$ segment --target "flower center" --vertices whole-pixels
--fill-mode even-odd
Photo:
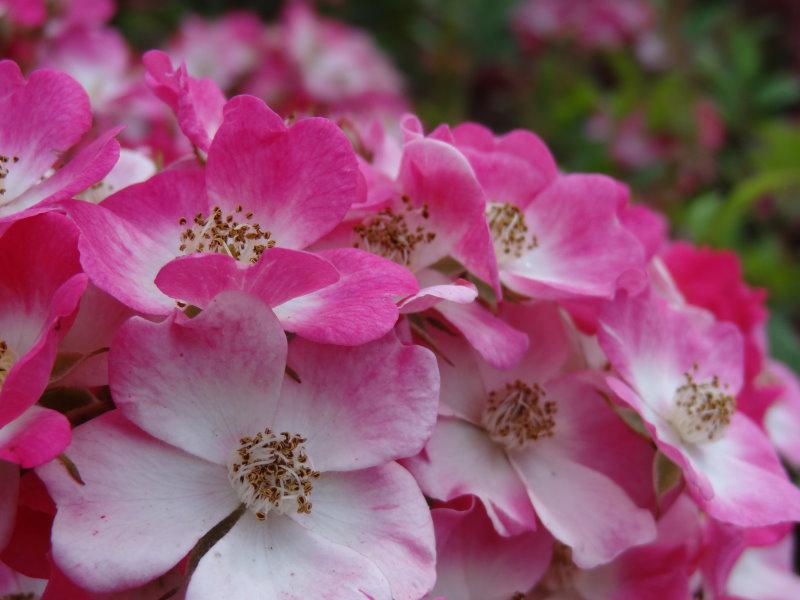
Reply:
[[[310,513],[312,506],[309,498],[313,488],[313,480],[319,478],[320,473],[313,469],[304,445],[306,439],[300,435],[283,432],[277,436],[268,428],[256,435],[240,438],[240,447],[231,452],[228,465],[230,482],[245,505],[262,521],[272,509],[281,515],[293,510],[299,513]]]
[[[19,157],[15,155],[10,157],[6,155],[0,155],[0,201],[2,201],[2,196],[6,195],[7,187],[5,181],[10,172],[10,165],[19,161]]]
[[[185,216],[179,220],[179,225],[186,228],[181,230],[179,250],[185,254],[212,252],[226,254],[238,260],[256,263],[265,249],[275,247],[276,241],[271,238],[271,232],[262,230],[260,224],[252,221],[253,212],[244,213],[242,206],[238,205],[233,213],[224,213],[219,206],[213,207],[211,214],[206,216],[199,212],[190,222]]]
[[[0,339],[0,390],[2,390],[5,380],[16,358],[14,354],[4,340]]]
[[[546,390],[537,384],[529,385],[519,380],[513,382],[508,383],[501,389],[490,392],[482,417],[482,423],[493,440],[502,444],[509,448],[521,448],[533,441],[546,437],[553,437],[557,407],[555,402],[545,400]]]
[[[396,214],[391,208],[387,208],[354,227],[354,231],[358,238],[353,246],[384,257],[397,263],[406,266],[410,265],[413,252],[422,245],[431,243],[436,238],[436,233],[428,230],[424,224],[429,218],[428,204],[424,204],[417,209],[412,206],[410,198],[403,196],[402,201],[405,206],[405,211]]]
[[[487,203],[486,214],[498,259],[507,258],[519,258],[524,254],[538,246],[538,240],[536,236],[530,233],[523,214],[519,208],[509,203]]]
[[[673,410],[671,421],[685,442],[698,443],[717,440],[723,435],[729,424],[736,408],[736,403],[734,397],[726,392],[727,385],[721,385],[719,379],[715,374],[709,382],[697,382],[693,375],[697,370],[696,365],[692,371],[685,373],[686,383],[676,389]]]

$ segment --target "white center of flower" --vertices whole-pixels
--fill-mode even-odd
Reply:
[[[519,380],[508,383],[501,389],[490,392],[482,417],[482,423],[491,439],[509,448],[519,449],[536,440],[554,435],[557,406],[555,402],[545,400],[546,390],[537,384],[529,385]]]
[[[0,338],[0,390],[2,390],[5,380],[16,358],[14,354],[4,341]]]
[[[519,258],[524,254],[538,246],[538,240],[536,236],[530,233],[523,214],[519,208],[509,203],[487,203],[486,214],[496,253],[498,260]]]
[[[271,510],[283,514],[292,511],[299,513],[310,513],[312,506],[309,498],[313,489],[313,480],[319,478],[320,473],[313,469],[304,445],[307,440],[300,435],[283,432],[277,436],[268,428],[254,436],[240,438],[240,446],[231,453],[228,463],[229,480],[243,503],[262,521]]]
[[[697,382],[693,374],[697,371],[696,365],[691,372],[685,373],[686,383],[677,388],[674,398],[673,408],[670,420],[684,441],[690,443],[699,443],[717,440],[724,434],[736,409],[736,403],[734,397],[726,392],[727,385],[722,385],[716,375],[708,382]]]
[[[185,228],[181,230],[179,250],[185,254],[202,253],[206,252],[227,254],[238,260],[256,263],[264,251],[275,246],[276,242],[271,236],[271,232],[262,230],[260,224],[253,221],[253,212],[243,212],[242,206],[238,204],[233,213],[224,213],[219,206],[214,206],[210,215],[197,214],[190,220],[183,216],[179,221],[179,225]]]
[[[357,237],[354,247],[382,256],[399,264],[406,266],[410,265],[413,253],[419,246],[430,243],[436,238],[436,233],[428,230],[424,224],[430,217],[427,203],[415,209],[407,196],[403,196],[402,201],[405,207],[401,213],[395,213],[391,208],[387,208],[354,227],[354,231]]]
[[[10,173],[11,166],[19,161],[19,157],[15,155],[14,156],[0,155],[0,204],[3,204],[4,198],[7,192],[8,185],[6,183],[6,179]]]

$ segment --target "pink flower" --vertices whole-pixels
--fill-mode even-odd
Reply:
[[[261,301],[238,291],[218,296],[199,316],[191,320],[178,313],[160,324],[133,317],[118,333],[110,357],[111,389],[118,409],[77,428],[68,452],[86,485],[78,485],[58,463],[38,469],[59,509],[53,527],[53,556],[56,563],[74,583],[98,592],[138,587],[173,568],[211,528],[230,515],[229,529],[199,561],[189,581],[187,599],[231,597],[350,598],[360,593],[380,600],[419,598],[432,587],[435,574],[433,530],[429,510],[413,478],[393,460],[418,452],[433,428],[439,384],[433,355],[423,348],[401,345],[393,335],[357,348],[321,346],[296,337],[289,345],[275,316]],[[283,375],[287,363],[302,382]]]
[[[458,339],[441,335],[434,337],[446,361],[438,361],[442,380],[440,415],[434,434],[420,455],[405,461],[426,494],[446,502],[462,494],[473,494],[480,499],[499,534],[506,536],[536,529],[536,516],[558,540],[571,547],[576,563],[586,568],[607,562],[631,546],[651,541],[656,533],[651,514],[638,506],[652,503],[650,476],[653,456],[645,441],[630,430],[607,404],[591,374],[568,372],[577,359],[570,335],[555,305],[545,303],[529,306],[505,306],[501,313],[511,325],[537,340],[515,368],[499,372],[478,359]]]
[[[8,17],[13,24],[25,27],[36,27],[44,23],[47,17],[47,13],[44,0],[0,0],[0,17]]]
[[[78,142],[91,126],[91,111],[86,93],[75,80],[63,73],[50,70],[34,71],[26,82],[17,65],[11,61],[0,61],[0,113],[4,115],[0,123],[0,223],[9,221],[14,215],[32,207],[68,198],[103,178],[116,163],[119,153],[119,145],[113,138],[116,132],[112,130],[85,147],[55,172],[50,171],[65,152]],[[51,107],[56,98],[60,109],[54,114]]]
[[[63,215],[47,213],[16,221],[0,238],[0,373],[0,459],[31,467],[53,459],[68,444],[70,435],[69,423],[61,413],[35,405],[49,381],[59,341],[67,332],[75,316],[79,300],[86,286],[87,278],[80,271],[77,249],[77,231]]]
[[[464,496],[446,505],[434,507],[432,513],[436,537],[437,559],[437,578],[435,587],[428,597],[464,600],[507,600],[534,587],[548,567],[552,553],[552,539],[546,531],[526,532],[510,537],[503,537],[497,534],[482,504],[472,496]]]
[[[736,397],[742,385],[744,365],[741,334],[733,324],[715,322],[705,313],[672,307],[652,292],[633,298],[621,296],[609,304],[600,316],[599,342],[618,375],[609,377],[608,383],[616,393],[641,415],[660,450],[681,467],[690,492],[704,510],[719,520],[750,527],[767,525],[800,518],[800,492],[789,481],[769,441],[750,419],[737,410]]]
[[[559,175],[554,160],[541,140],[532,133],[519,130],[497,137],[484,127],[469,123],[452,129],[440,128],[432,135],[456,145],[468,158],[487,195],[486,213],[503,284],[515,292],[529,296],[548,299],[611,298],[617,289],[631,285],[627,279],[635,272],[634,282],[639,282],[644,266],[644,251],[634,233],[628,230],[620,215],[627,204],[627,190],[620,184],[606,176],[581,174]]]
[[[174,301],[156,287],[154,280],[162,266],[176,257],[201,252],[223,252],[245,262],[256,262],[267,248],[302,249],[334,229],[363,188],[356,160],[348,140],[332,122],[318,118],[302,120],[288,129],[280,118],[259,100],[242,95],[226,104],[225,119],[209,150],[205,170],[183,166],[164,171],[145,182],[125,188],[97,205],[74,202],[67,207],[81,231],[81,258],[84,268],[97,286],[139,312],[166,315],[174,306]],[[225,228],[235,220],[238,224],[235,231]]]

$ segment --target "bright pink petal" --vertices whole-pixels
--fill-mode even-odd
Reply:
[[[259,261],[254,265],[236,261],[230,256],[219,254],[199,254],[177,258],[160,270],[155,282],[164,293],[199,307],[206,307],[216,295],[227,290],[238,290],[247,292],[258,297],[270,307],[278,306],[298,296],[302,296],[334,283],[340,278],[336,268],[323,258],[307,252],[277,248],[265,250]]]
[[[554,160],[546,146],[539,137],[529,131],[517,130],[496,138],[489,129],[475,123],[463,123],[452,130],[455,145],[469,160],[490,202],[509,202],[524,209],[533,201],[539,192],[557,176],[557,168]]]
[[[41,183],[35,185],[16,198],[14,202],[8,205],[6,210],[0,210],[0,214],[19,211],[33,206],[41,201],[54,202],[70,198],[104,178],[112,169],[119,159],[120,147],[115,137],[121,129],[117,128],[104,133],[77,153],[72,159]]]
[[[254,434],[271,425],[284,371],[287,339],[275,316],[260,300],[239,292],[223,292],[200,315],[190,320],[170,318],[158,324],[139,318],[133,318],[122,327],[113,344],[109,359],[110,385],[116,404],[126,417],[154,436],[205,459],[224,464],[242,436]]]
[[[178,69],[174,69],[171,60],[167,54],[158,50],[152,50],[145,53],[142,60],[147,70],[146,79],[153,92],[174,111],[182,131],[192,143],[200,149],[207,152],[213,138],[223,119],[223,110],[226,100],[222,92],[212,80],[204,78],[199,79],[189,75],[185,64],[181,65]]]
[[[68,213],[81,231],[80,248],[82,266],[95,285],[137,311],[149,314],[167,314],[175,307],[174,300],[159,290],[153,281],[163,265],[184,253],[180,250],[181,218],[191,219],[199,212],[208,214],[208,202],[205,196],[202,171],[194,169],[176,169],[160,173],[144,183],[133,185],[111,196],[98,205],[81,202],[70,203],[67,207]]]
[[[418,453],[431,433],[435,420],[439,386],[439,379],[433,354],[423,347],[401,344],[391,332],[379,340],[357,347],[342,347],[318,344],[296,337],[289,346],[288,364],[299,376],[301,383],[287,377],[284,383],[275,423],[276,431],[296,432],[307,438],[306,447],[316,469],[322,471],[362,469]]]
[[[271,516],[265,521],[258,521],[252,513],[246,512],[233,528],[203,556],[191,578],[186,596],[196,600],[218,600],[225,597],[242,598],[279,598],[287,600],[304,600],[312,598],[370,598],[376,600],[388,600],[392,598],[388,581],[375,564],[366,557],[344,546],[332,542],[321,535],[300,525],[290,518],[282,515]]]
[[[311,293],[288,301],[275,308],[276,314],[286,329],[309,339],[323,343],[346,345],[358,345],[378,339],[391,330],[397,320],[399,312],[394,298],[413,294],[418,288],[416,279],[406,268],[381,257],[352,248],[322,250],[319,255],[335,267],[339,273],[338,281]]]
[[[477,276],[499,290],[496,260],[484,214],[486,203],[484,194],[468,162],[463,155],[447,143],[431,139],[423,139],[407,143],[404,149],[398,180],[405,195],[410,199],[412,207],[420,208],[427,204],[429,216],[422,225],[437,236],[431,242],[423,244],[412,253],[410,266],[415,271],[430,265],[450,254],[463,263],[465,267]]]
[[[156,163],[143,152],[124,148],[119,151],[119,159],[109,173],[99,181],[78,194],[77,198],[97,204],[112,194],[131,185],[145,181],[157,173]]]
[[[430,598],[440,597],[464,600],[506,600],[533,588],[549,566],[552,552],[552,538],[543,530],[523,533],[512,537],[502,537],[497,534],[482,505],[470,497],[450,505],[432,510],[436,535],[437,557],[437,581]]]
[[[65,152],[76,143],[91,126],[91,110],[88,97],[79,84],[67,74],[50,70],[40,70],[32,73],[25,86],[15,86],[11,92],[0,98],[0,113],[4,115],[0,127],[0,154],[8,160],[3,163],[3,170],[8,169],[2,181],[3,192],[0,196],[0,205],[5,205],[21,195],[36,183]],[[54,105],[60,106],[58,111],[52,111]]]
[[[531,233],[536,236],[537,246],[518,257],[502,263],[501,280],[511,289],[529,296],[557,299],[589,296],[596,297],[613,298],[621,277],[631,271],[642,271],[645,265],[643,248],[636,237],[621,223],[618,216],[617,185],[612,179],[597,175],[567,175],[558,178],[538,196],[524,211],[525,222]]]
[[[76,482],[60,462],[53,462],[36,470],[59,508],[53,527],[53,558],[60,568],[77,584],[95,591],[111,591],[137,587],[165,573],[191,549],[200,537],[236,508],[239,499],[228,482],[226,469],[186,453],[149,436],[124,419],[118,411],[112,411],[76,429],[68,454],[80,473],[83,485]]]
[[[313,486],[313,509],[308,517],[299,516],[298,520],[317,534],[333,542],[347,547],[365,556],[377,566],[389,582],[392,598],[399,600],[415,600],[422,597],[433,585],[435,577],[435,553],[433,527],[430,511],[416,482],[404,468],[393,462],[378,467],[344,473],[326,474]]]
[[[0,331],[6,347],[5,358],[11,357],[0,391],[0,427],[21,414],[37,400],[47,385],[59,341],[67,332],[74,318],[80,297],[86,287],[87,279],[79,270],[77,247],[77,231],[65,216],[54,213],[46,213],[15,222],[0,239]]]
[[[422,453],[402,462],[412,473],[426,495],[439,500],[448,501],[465,494],[473,494],[482,501],[497,532],[505,536],[536,529],[536,516],[524,486],[510,464],[503,449],[489,438],[485,432],[474,426],[459,419],[440,417],[433,434]]]
[[[34,405],[29,408],[14,420],[0,428],[0,459],[18,464],[24,468],[31,468],[48,462],[54,458],[66,448],[70,440],[70,424],[64,415],[55,411]]]
[[[287,130],[282,122],[264,103],[242,95],[230,101],[225,108],[225,118],[209,150],[207,166],[207,180],[210,198],[225,210],[232,210],[238,203],[247,211],[252,211],[264,230],[269,230],[280,247],[299,249],[305,248],[332,230],[344,217],[351,204],[357,200],[361,183],[357,160],[349,140],[333,122],[319,118],[303,119]]]
[[[491,314],[488,309],[476,302],[466,304],[451,302],[442,302],[435,307],[470,343],[489,364],[498,369],[505,369],[510,368],[517,364],[528,349],[529,339],[526,334],[514,328],[501,319]]]

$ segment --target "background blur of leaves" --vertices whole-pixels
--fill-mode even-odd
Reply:
[[[353,0],[319,3],[323,13],[358,26],[372,34],[405,76],[414,108],[427,125],[477,120],[500,132],[519,126],[533,130],[545,139],[564,170],[603,171],[630,183],[638,200],[651,203],[670,215],[674,234],[707,245],[737,249],[750,283],[768,288],[772,310],[771,336],[774,354],[800,372],[800,120],[800,3],[796,0],[652,0],[655,18],[651,28],[661,64],[654,66],[642,58],[641,40],[607,48],[588,48],[572,38],[545,40],[532,49],[522,47],[512,30],[512,13],[519,0]],[[204,0],[168,2],[122,0],[115,21],[135,47],[145,49],[162,45],[188,11],[213,16],[235,8],[256,10],[266,21],[277,17],[281,2]],[[659,151],[646,162],[635,153],[648,151],[634,146],[632,160],[620,160],[612,138],[626,123]],[[725,131],[721,146],[710,149],[701,144],[696,111],[702,102],[713,105]],[[597,128],[613,132],[597,136]]]

